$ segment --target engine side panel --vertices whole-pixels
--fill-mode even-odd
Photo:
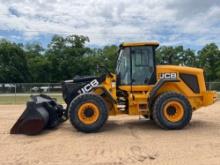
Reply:
[[[204,78],[203,69],[188,67],[181,66],[167,65],[158,65],[157,68],[157,76],[158,80],[163,79],[177,79],[180,81],[178,82],[173,82],[167,83],[161,87],[158,91],[157,95],[158,95],[164,92],[171,91],[175,91],[183,94],[187,97],[190,102],[193,109],[195,110],[203,106],[209,105],[215,101],[215,92],[211,92],[206,90],[205,80]]]

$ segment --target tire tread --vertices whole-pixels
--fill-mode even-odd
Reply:
[[[181,129],[185,127],[190,121],[192,117],[192,109],[191,105],[186,96],[185,96],[181,94],[176,92],[170,91],[171,92],[166,92],[159,95],[154,104],[153,109],[153,118],[155,122],[160,128],[165,129]],[[174,128],[173,126],[172,128],[164,124],[161,120],[161,119],[157,113],[158,109],[160,109],[163,103],[164,102],[168,99],[170,99],[171,98],[175,98],[179,100],[182,100],[185,105],[187,108],[188,113],[189,113],[185,120],[183,120],[183,123],[182,123],[178,126]]]
[[[82,94],[78,96],[74,99],[71,102],[69,108],[69,113],[68,115],[70,119],[71,124],[79,131],[87,133],[96,132],[105,124],[108,118],[108,113],[107,106],[105,102],[102,97],[96,94],[90,93],[86,93],[88,94]],[[99,121],[100,122],[95,124],[97,125],[93,127],[86,126],[79,121],[74,115],[75,115],[73,111],[75,111],[78,106],[82,104],[84,103],[82,102],[88,101],[88,100],[96,102],[99,105],[97,106],[102,106],[98,108],[100,108],[101,118]]]

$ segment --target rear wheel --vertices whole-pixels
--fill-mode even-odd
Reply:
[[[80,95],[73,100],[70,105],[69,110],[69,115],[71,123],[77,130],[84,132],[95,132],[99,130],[105,123],[108,117],[108,113],[106,104],[102,97],[99,96],[95,94],[82,94],[84,95]]]
[[[190,122],[192,115],[192,109],[190,104],[187,98],[183,95],[178,93],[172,92],[168,92],[161,94],[156,100],[153,109],[153,118],[156,124],[162,128],[167,129],[180,129],[185,127]]]

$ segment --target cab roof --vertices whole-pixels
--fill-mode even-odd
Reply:
[[[151,42],[124,42],[120,44],[120,47],[124,47],[139,46],[155,46],[155,47],[159,46],[159,42],[149,41]]]

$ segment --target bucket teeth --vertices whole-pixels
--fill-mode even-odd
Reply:
[[[48,96],[44,95],[40,95],[36,96],[31,96],[32,101],[27,102],[27,106],[25,110],[13,126],[10,131],[11,134],[23,134],[32,135],[39,134],[42,130],[46,129],[49,129],[57,127],[60,123],[66,121],[67,119],[67,114],[65,109],[63,109],[62,105],[57,104],[54,99],[53,99]]]

